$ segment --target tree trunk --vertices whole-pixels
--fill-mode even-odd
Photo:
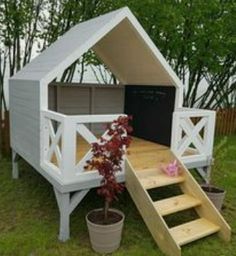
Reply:
[[[104,223],[107,223],[108,221],[108,217],[109,203],[106,199],[105,201],[104,210]]]

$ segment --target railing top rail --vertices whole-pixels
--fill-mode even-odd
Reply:
[[[200,109],[192,108],[179,108],[175,109],[174,113],[182,115],[190,116],[190,115],[198,117],[201,116],[214,115],[215,113],[215,111],[211,110]]]
[[[111,122],[121,116],[127,116],[124,114],[101,114],[83,115],[64,115],[64,114],[49,110],[42,110],[41,112],[43,115],[44,116],[55,120],[62,121],[62,119],[68,119],[73,122],[78,123],[94,123]]]
[[[46,117],[57,121],[63,121],[67,116],[63,114],[53,111],[49,110],[42,110],[41,112],[45,118]]]
[[[95,123],[110,122],[114,121],[116,119],[121,116],[127,116],[124,114],[110,114],[102,115],[99,114],[95,115],[73,115],[68,117],[73,121],[77,123]]]

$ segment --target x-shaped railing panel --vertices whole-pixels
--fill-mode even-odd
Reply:
[[[180,126],[185,135],[181,140],[179,143],[179,145],[178,149],[179,155],[183,155],[183,154],[186,150],[191,144],[196,148],[199,153],[199,154],[204,153],[204,148],[205,142],[201,136],[200,137],[200,132],[207,124],[207,118],[204,117],[200,119],[196,125],[192,122],[190,118],[181,118],[180,122]]]
[[[173,113],[172,128],[171,148],[177,156],[187,161],[187,159],[192,160],[197,158],[202,159],[212,157],[213,145],[214,138],[215,116],[215,112],[213,111],[197,109],[183,108],[174,110],[176,111]]]
[[[51,141],[48,152],[47,153],[47,160],[50,162],[52,162],[53,153],[55,153],[56,158],[58,165],[59,169],[61,165],[61,160],[62,158],[60,149],[59,145],[59,141],[62,135],[62,124],[59,124],[57,128],[56,133],[55,131],[51,120],[49,119],[48,118],[49,136]]]

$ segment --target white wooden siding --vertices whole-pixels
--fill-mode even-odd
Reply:
[[[20,80],[16,81],[11,79],[9,81],[9,95],[10,119],[11,147],[14,149],[24,157],[31,165],[35,166],[39,166],[40,146],[40,120],[39,89],[39,82],[35,81],[30,81]]]

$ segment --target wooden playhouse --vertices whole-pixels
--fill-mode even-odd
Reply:
[[[146,224],[160,248],[168,255],[180,255],[182,245],[216,232],[225,240],[230,240],[230,228],[190,174],[187,168],[195,168],[206,180],[209,175],[208,168],[212,161],[215,115],[213,111],[182,108],[183,85],[129,9],[123,8],[82,23],[75,26],[9,80],[11,136],[11,145],[13,152],[13,178],[18,178],[18,158],[23,158],[51,183],[54,189],[60,213],[60,222],[59,239],[65,242],[69,237],[69,225],[70,215],[90,189],[100,185],[100,177],[96,171],[85,171],[84,166],[87,160],[91,158],[90,144],[105,132],[103,124],[111,122],[119,116],[125,114],[133,115],[134,138],[130,150],[130,155],[125,157],[123,171],[117,177],[120,182],[124,181]],[[55,82],[55,78],[89,49],[92,49],[120,81],[120,85],[63,84]],[[168,227],[163,216],[194,207],[199,217],[195,220],[172,228]],[[183,194],[154,202],[147,192],[148,189],[165,186],[177,183]],[[180,176],[172,178],[165,175],[160,171],[161,165],[169,162],[178,158],[182,173]]]

